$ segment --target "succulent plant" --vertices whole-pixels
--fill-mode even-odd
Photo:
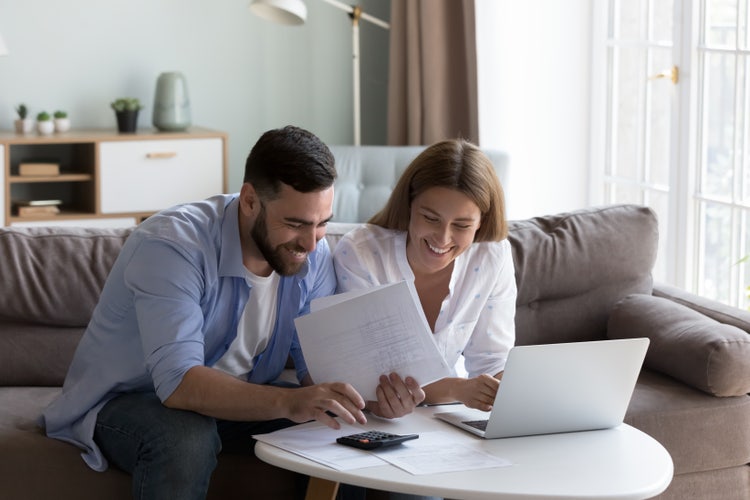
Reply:
[[[111,103],[111,107],[117,112],[124,111],[136,111],[142,109],[142,106],[138,98],[119,98]]]
[[[59,119],[67,118],[67,112],[60,110],[58,110],[54,112],[53,116],[54,118]]]
[[[28,114],[28,109],[25,104],[20,104],[16,107],[16,111],[19,117],[19,119],[23,120],[27,118]]]
[[[51,120],[51,116],[48,112],[44,111],[38,113],[36,119],[37,117],[37,121],[47,121]]]

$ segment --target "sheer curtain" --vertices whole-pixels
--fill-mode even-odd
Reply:
[[[478,144],[477,71],[474,0],[391,0],[391,22],[388,100],[388,145],[425,145],[447,138],[461,137]]]

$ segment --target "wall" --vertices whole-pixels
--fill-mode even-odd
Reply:
[[[254,16],[248,8],[250,0],[0,0],[0,30],[11,54],[0,58],[0,130],[11,130],[17,103],[25,102],[34,116],[39,111],[67,110],[75,128],[115,128],[114,115],[108,104],[119,96],[138,96],[145,106],[139,117],[139,128],[151,128],[151,107],[156,79],[162,71],[182,70],[188,80],[193,124],[229,132],[229,189],[239,190],[246,154],[263,131],[291,123],[307,128],[331,144],[352,144],[351,23],[346,13],[318,0],[307,0],[308,18],[306,25],[293,27],[272,24]],[[380,28],[362,22],[362,64],[363,144],[385,144],[388,33]],[[361,5],[372,15],[388,21],[390,1],[364,0]]]
[[[510,219],[519,219],[585,207],[588,203],[588,143],[589,125],[591,0],[476,0],[478,50],[480,141],[481,146],[505,149],[510,153],[510,176],[506,195]]]

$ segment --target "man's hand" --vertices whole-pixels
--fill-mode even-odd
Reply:
[[[468,407],[486,411],[490,411],[494,402],[496,393],[498,389],[500,381],[491,375],[487,374],[483,374],[476,377],[461,380],[457,389],[458,400]]]
[[[352,425],[356,422],[364,425],[367,421],[363,411],[365,404],[364,400],[352,386],[344,383],[337,382],[335,383],[323,383],[289,390],[286,394],[287,399],[286,406],[288,410],[287,419],[300,423],[314,419],[324,423],[334,429],[338,429],[342,426],[336,419],[326,412],[329,412],[337,416],[347,423]]]
[[[422,402],[425,398],[425,394],[416,380],[408,376],[404,382],[397,373],[392,373],[388,376],[381,374],[376,392],[378,401],[368,401],[366,408],[376,415],[385,418],[397,418],[403,416],[412,412],[416,406]]]

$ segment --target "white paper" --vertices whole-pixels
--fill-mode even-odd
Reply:
[[[477,443],[456,439],[452,433],[438,431],[422,433],[417,440],[408,441],[399,446],[394,446],[375,452],[379,458],[414,475],[436,474],[441,473],[509,466],[513,464],[509,460],[494,456],[482,450]]]
[[[366,451],[336,443],[336,437],[363,432],[363,428],[352,426],[341,422],[341,429],[335,430],[323,425],[318,427],[293,427],[266,434],[252,436],[257,440],[277,447],[322,464],[337,470],[347,470],[374,466],[385,465],[382,460]]]
[[[411,376],[421,384],[425,385],[450,375],[451,371],[437,348],[413,287],[405,281],[357,292],[351,295],[341,294],[333,299],[336,303],[294,319],[301,345],[310,375],[315,383],[332,382],[349,382],[367,400],[376,400],[376,391],[380,375],[396,372],[403,378]]]
[[[337,470],[349,470],[382,465],[389,463],[413,475],[432,474],[508,466],[513,465],[510,461],[487,453],[480,448],[478,443],[458,438],[450,432],[439,431],[423,432],[419,438],[390,447],[368,451],[335,443],[338,437],[362,432],[366,429],[341,422],[341,429],[335,430],[321,424],[312,426],[293,427],[266,434],[252,436],[257,440],[274,446]]]

